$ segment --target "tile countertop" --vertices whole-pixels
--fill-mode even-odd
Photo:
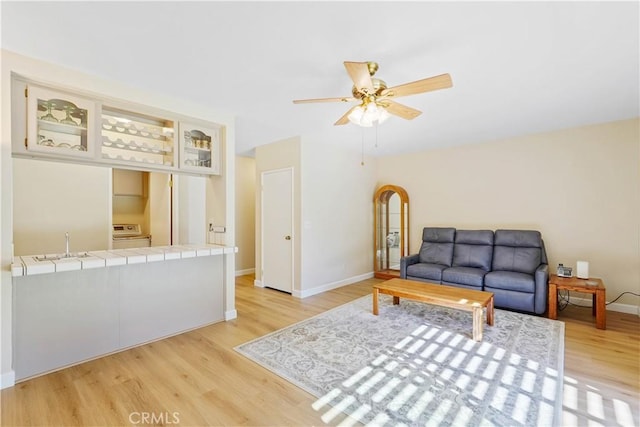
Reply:
[[[204,244],[200,245],[183,245],[148,247],[127,249],[79,252],[82,256],[39,261],[34,258],[44,256],[42,255],[15,256],[11,265],[12,276],[32,275],[95,268],[140,263],[144,263],[194,257],[228,254],[237,252],[238,248],[218,245]]]

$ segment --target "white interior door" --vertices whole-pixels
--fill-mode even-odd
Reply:
[[[293,285],[293,169],[288,168],[279,170],[263,172],[261,177],[262,191],[262,282],[263,286],[291,293]]]

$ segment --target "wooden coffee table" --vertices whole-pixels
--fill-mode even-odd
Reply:
[[[549,278],[548,315],[550,319],[557,319],[557,313],[558,291],[561,290],[574,291],[584,293],[592,294],[592,313],[596,318],[596,329],[606,329],[606,289],[602,280],[598,278],[581,279],[576,277],[572,277],[566,278],[551,274]]]
[[[377,284],[373,286],[373,314],[378,316],[378,299],[380,293],[387,294],[393,296],[393,304],[398,306],[400,297],[440,306],[473,312],[473,339],[481,342],[483,330],[482,313],[486,306],[486,312],[487,324],[491,326],[494,324],[494,296],[492,292],[479,291],[456,287],[396,278]]]

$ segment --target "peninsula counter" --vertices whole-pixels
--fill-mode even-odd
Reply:
[[[212,245],[182,245],[171,246],[88,252],[73,256],[45,255],[16,257],[12,265],[13,285],[13,300],[14,372],[18,381],[213,323],[225,320],[225,286],[235,286],[225,283],[225,255],[235,255],[237,248]]]

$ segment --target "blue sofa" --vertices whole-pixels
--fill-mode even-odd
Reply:
[[[540,232],[531,230],[458,230],[454,228],[438,227],[427,227],[423,229],[422,243],[419,253],[401,258],[400,270],[401,278],[487,291],[494,294],[495,307],[536,314],[542,314],[547,310],[548,292],[548,264],[544,244]]]

